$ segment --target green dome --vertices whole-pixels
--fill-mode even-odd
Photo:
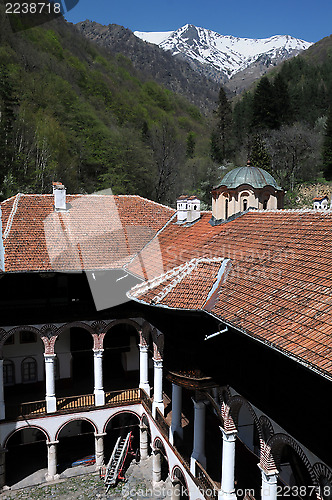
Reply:
[[[249,166],[243,167],[239,167],[232,170],[227,173],[223,178],[217,187],[224,186],[230,189],[238,187],[243,184],[247,184],[255,188],[263,188],[266,186],[272,186],[277,190],[281,190],[281,187],[278,186],[276,180],[264,169],[247,165]]]

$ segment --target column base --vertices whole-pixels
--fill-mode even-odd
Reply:
[[[205,470],[206,468],[206,457],[202,455],[203,456],[195,456],[194,452],[190,458],[190,471],[194,476],[195,478],[195,471],[196,467],[195,466],[196,462],[199,462]]]
[[[46,402],[46,412],[49,413],[53,413],[57,411],[56,397],[54,396],[46,396],[45,400]]]
[[[94,391],[95,401],[95,406],[104,406],[105,404],[105,395],[104,390],[96,390]]]
[[[45,478],[47,482],[54,481],[58,480],[60,478],[60,474],[55,474],[54,476],[47,473],[45,474]]]
[[[139,388],[145,391],[148,396],[150,397],[151,389],[149,384],[147,383],[142,383],[144,384],[139,384]]]
[[[237,500],[237,498],[235,492],[231,493],[226,493],[221,490],[218,493],[218,500]]]
[[[152,414],[154,419],[156,416],[156,409],[158,408],[160,412],[164,415],[164,405],[161,401],[161,403],[157,402],[153,402],[152,405]]]

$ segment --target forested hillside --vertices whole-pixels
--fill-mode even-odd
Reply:
[[[90,192],[111,187],[114,193],[139,194],[164,203],[173,203],[175,196],[183,191],[198,192],[203,188],[207,193],[216,173],[216,166],[210,159],[210,136],[209,123],[199,110],[183,98],[141,76],[128,59],[97,47],[82,36],[75,27],[67,23],[61,18],[46,24],[13,34],[4,12],[3,4],[0,4],[0,197],[5,198],[17,192],[50,192],[51,181],[62,181],[70,192]]]
[[[306,181],[316,182],[323,174],[327,180],[332,178],[332,37],[328,37],[315,44],[302,54],[284,63],[278,68],[263,78],[248,92],[243,95],[231,106],[225,99],[223,91],[219,93],[218,124],[214,131],[213,139],[215,160],[222,161],[228,160],[241,165],[249,158],[256,165],[269,170],[288,193],[288,202],[292,203],[292,193],[297,185]]]

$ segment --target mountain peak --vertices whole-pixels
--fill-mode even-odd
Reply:
[[[133,32],[138,37],[156,44],[166,51],[170,51],[174,56],[185,60],[191,64],[194,69],[204,73],[210,78],[218,82],[225,82],[254,65],[260,64],[262,74],[272,67],[310,47],[311,43],[293,37],[289,35],[276,35],[263,39],[240,38],[229,35],[222,35],[211,30],[187,24],[174,31],[162,33],[151,33]]]

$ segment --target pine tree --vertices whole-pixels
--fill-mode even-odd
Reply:
[[[271,158],[267,151],[265,144],[263,140],[259,135],[255,135],[252,141],[250,151],[250,158],[251,164],[255,167],[262,168],[269,171],[271,168]]]
[[[328,180],[332,180],[332,106],[330,106],[329,112],[325,128],[325,132],[324,137],[322,149],[322,157],[323,169],[324,177]]]
[[[273,85],[273,89],[275,106],[276,120],[276,124],[278,124],[278,127],[273,127],[278,129],[280,125],[285,124],[289,124],[291,118],[291,114],[290,99],[287,85],[282,77],[280,73],[274,79]]]
[[[280,123],[277,111],[277,107],[274,89],[272,85],[267,77],[263,77],[260,81],[254,93],[253,106],[252,127],[254,130],[273,129],[280,127]]]
[[[211,135],[211,156],[214,161],[221,163],[230,158],[228,158],[232,151],[232,109],[224,90],[221,86],[219,94],[217,110],[215,111],[216,123]]]

